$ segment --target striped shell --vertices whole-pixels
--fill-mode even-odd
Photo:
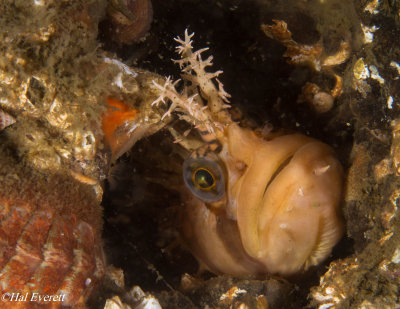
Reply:
[[[82,306],[98,280],[104,273],[104,261],[100,238],[101,218],[101,211],[94,195],[88,187],[68,178],[57,175],[44,175],[18,166],[5,159],[0,153],[0,286],[2,295],[9,295],[0,305],[10,309],[18,304],[18,308],[34,308],[40,305],[46,304],[52,307],[75,306]],[[28,295],[28,301],[35,292],[41,295],[64,295],[61,300],[50,302],[10,302],[10,295],[16,296],[18,292],[22,295]]]
[[[131,44],[138,41],[140,39],[149,31],[153,16],[153,12],[151,0],[114,0],[109,2],[114,4],[115,6],[109,5],[107,12],[112,26],[109,33],[110,39],[116,42],[124,44]]]
[[[16,122],[15,118],[0,109],[0,131],[9,126],[15,123]]]

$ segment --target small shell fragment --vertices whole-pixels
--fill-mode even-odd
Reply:
[[[107,267],[107,277],[110,278],[115,285],[121,288],[124,288],[125,284],[124,274],[122,269],[117,268],[112,265],[111,265]]]
[[[364,60],[363,58],[359,58],[355,64],[353,70],[354,77],[357,79],[366,79],[370,77],[370,72],[367,65],[365,65]]]
[[[332,108],[334,104],[334,98],[329,94],[325,92],[321,91],[314,95],[313,102],[313,106],[315,110],[319,113],[323,113],[327,112],[332,109]]]
[[[113,296],[115,297],[106,300],[106,303],[104,309],[130,309],[132,308],[128,305],[123,303],[121,300],[119,296]]]
[[[149,30],[153,17],[153,12],[151,0],[111,0],[107,9],[108,17],[112,28],[109,31],[109,35],[112,41],[124,44],[131,44],[141,39]]]
[[[16,121],[16,119],[9,114],[1,110],[0,111],[0,131],[9,126],[15,123]]]
[[[143,292],[143,291],[139,286],[135,286],[129,291],[128,296],[129,294],[128,299],[131,299],[135,304],[134,308],[132,309],[162,309],[162,308],[159,302],[153,295]]]
[[[154,296],[150,295],[148,296],[147,296],[133,309],[162,309],[162,308],[158,301]]]
[[[400,249],[398,248],[397,248],[394,253],[391,261],[396,264],[398,264],[400,261]]]
[[[243,289],[238,288],[237,286],[234,286],[225,293],[220,296],[220,303],[222,303],[231,304],[233,300],[234,299],[240,295],[243,294],[247,293],[247,291]]]

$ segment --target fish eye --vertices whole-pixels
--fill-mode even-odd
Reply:
[[[216,181],[215,183],[215,178],[212,171],[210,171],[206,168],[202,167],[198,167],[192,174],[192,181],[195,186],[201,190],[208,191],[215,187]]]
[[[225,180],[223,170],[219,163],[213,160],[205,158],[188,158],[183,165],[183,176],[185,184],[195,196],[205,202],[214,202],[219,200],[225,195]]]

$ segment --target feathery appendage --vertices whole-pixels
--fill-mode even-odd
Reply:
[[[174,39],[180,44],[176,47],[176,51],[181,57],[181,59],[172,61],[178,64],[182,72],[181,76],[183,81],[183,89],[180,93],[176,88],[180,80],[174,81],[169,77],[165,80],[164,86],[153,81],[154,86],[160,91],[160,96],[152,103],[156,105],[161,103],[166,104],[171,102],[169,109],[163,116],[163,118],[168,117],[175,111],[179,113],[180,118],[194,125],[195,127],[202,126],[206,127],[209,132],[215,132],[216,129],[222,129],[232,121],[226,109],[230,107],[228,98],[231,96],[224,90],[223,85],[217,78],[223,71],[210,72],[206,72],[206,68],[212,66],[213,57],[209,56],[207,59],[203,60],[201,54],[209,48],[204,48],[193,52],[192,39],[195,33],[189,34],[186,28],[184,39],[178,37]]]

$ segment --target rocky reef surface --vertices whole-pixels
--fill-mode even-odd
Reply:
[[[3,164],[19,165],[18,169],[30,170],[41,179],[69,175],[96,191],[90,203],[103,208],[103,228],[96,218],[96,233],[102,233],[106,263],[120,269],[108,268],[102,283],[85,305],[92,308],[102,308],[107,299],[116,295],[132,307],[141,302],[127,292],[135,285],[155,296],[162,308],[298,308],[310,306],[317,308],[339,308],[394,307],[399,304],[400,238],[398,210],[400,153],[399,149],[400,53],[396,39],[400,34],[399,7],[397,1],[296,1],[240,0],[218,1],[178,0],[169,1],[152,0],[152,26],[143,38],[133,43],[119,43],[112,39],[108,30],[111,24],[106,1],[10,1],[0,4],[0,109],[16,120],[0,132],[1,158]],[[158,95],[152,80],[162,81],[164,76],[179,78],[180,70],[170,59],[176,58],[174,37],[183,34],[186,28],[196,33],[194,47],[209,47],[214,59],[214,67],[225,71],[220,79],[231,96],[231,116],[244,126],[256,130],[283,129],[300,132],[323,141],[333,147],[345,169],[346,181],[342,206],[347,232],[325,263],[295,278],[237,278],[198,272],[197,262],[178,242],[176,209],[181,203],[179,195],[173,188],[180,182],[181,151],[167,130],[158,131],[162,112],[148,108]],[[141,140],[110,167],[110,154],[103,139],[102,114],[108,109],[107,96],[114,96],[138,110],[155,124],[157,133]],[[292,61],[282,40],[266,36],[261,25],[274,25],[274,20],[285,22],[298,46],[307,46],[316,52],[299,64]],[[334,98],[332,107],[321,113],[306,96],[306,83],[311,83]],[[120,68],[122,63],[129,66],[131,74]],[[121,281],[121,268],[125,279]]]

